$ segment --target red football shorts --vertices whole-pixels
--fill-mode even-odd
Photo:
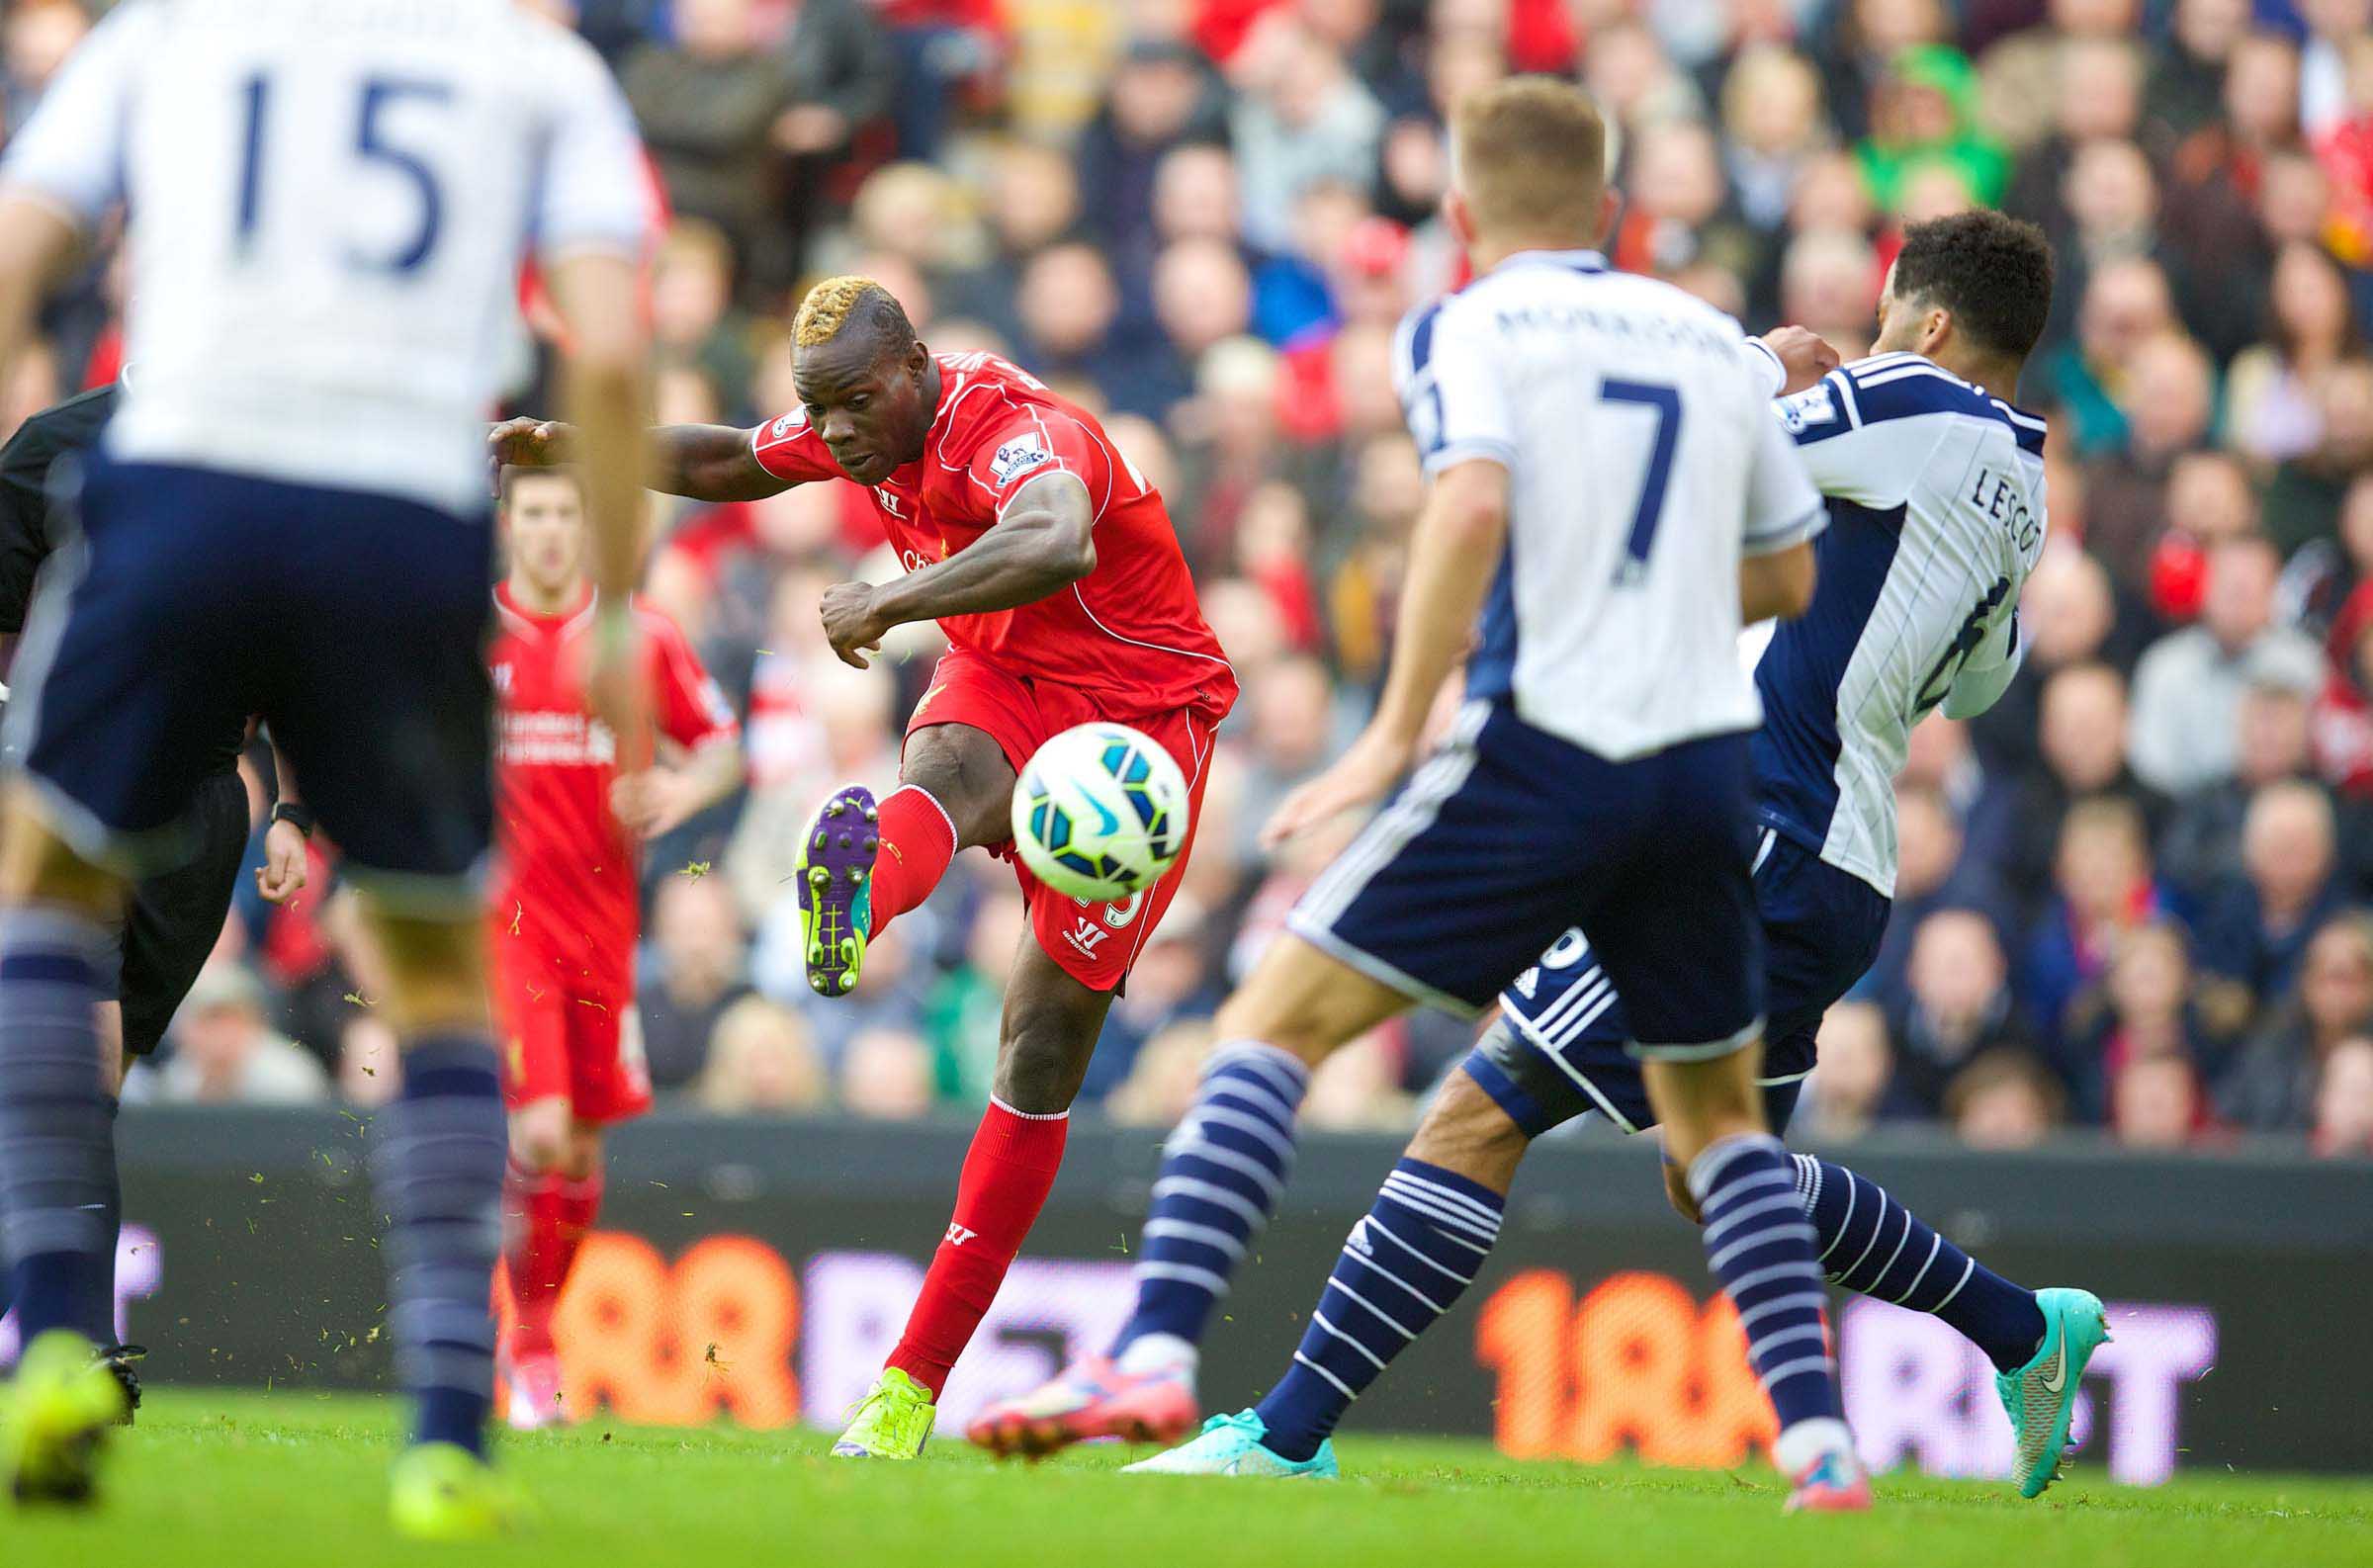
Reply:
[[[651,1110],[653,1094],[631,984],[592,985],[580,959],[554,957],[531,937],[511,934],[505,925],[496,925],[490,945],[496,1023],[502,1043],[503,1087],[507,1108],[515,1111],[537,1100],[564,1096],[577,1120],[600,1125],[632,1118]]]
[[[910,718],[907,735],[940,725],[963,725],[992,736],[1017,774],[1043,742],[1062,731],[1091,722],[1122,723],[1145,734],[1168,750],[1189,783],[1189,830],[1176,862],[1153,887],[1120,902],[1092,905],[1046,887],[1012,852],[1010,840],[991,852],[1013,863],[1039,946],[1064,970],[1092,990],[1118,991],[1141,948],[1175,897],[1193,848],[1213,747],[1216,718],[1194,708],[1154,716],[1113,714],[1096,694],[1073,686],[1016,676],[966,649],[946,653],[935,666],[931,684]]]

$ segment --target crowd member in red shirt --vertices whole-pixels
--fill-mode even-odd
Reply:
[[[1215,727],[1238,695],[1233,673],[1205,623],[1162,498],[1113,447],[1098,421],[1013,365],[986,354],[930,355],[890,293],[867,278],[841,277],[815,286],[794,322],[794,379],[804,405],[752,431],[679,425],[655,431],[650,462],[655,487],[711,502],[770,495],[799,482],[844,478],[866,487],[908,574],[885,585],[840,582],[823,592],[820,609],[835,652],[854,666],[898,624],[935,619],[952,645],[909,722],[899,787],[877,803],[863,787],[844,787],[818,809],[805,842],[831,822],[835,843],[797,884],[812,987],[830,997],[853,987],[868,936],[926,898],[959,848],[978,844],[1011,855],[1011,797],[1019,770],[1042,741],[1069,727],[1101,719],[1135,726],[1168,749],[1188,778],[1197,820]],[[1186,851],[1158,885],[1121,903],[1092,907],[1048,890],[1015,863],[1033,923],[1010,979],[994,1092],[960,1176],[956,1207],[899,1346],[835,1452],[852,1456],[913,1458],[934,1421],[934,1402],[1045,1200],[1064,1147],[1068,1113],[1115,992],[1177,890]],[[569,428],[520,420],[496,429],[495,448],[507,461],[565,461]]]
[[[602,1197],[602,1129],[650,1109],[651,1091],[635,1009],[633,967],[640,922],[639,842],[665,832],[736,789],[742,770],[737,718],[677,628],[660,613],[638,603],[656,735],[622,739],[593,717],[582,682],[593,608],[582,493],[571,470],[505,470],[500,507],[509,570],[494,592],[497,625],[488,654],[497,707],[497,842],[501,866],[489,905],[491,962],[511,1128],[511,1162],[505,1184],[506,1273],[517,1319],[501,1354],[512,1425],[528,1430],[560,1420],[560,1375],[551,1320],[579,1244]],[[660,739],[681,750],[680,761],[659,764],[652,753]]]

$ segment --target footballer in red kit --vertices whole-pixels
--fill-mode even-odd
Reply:
[[[739,723],[679,630],[661,614],[638,602],[655,735],[625,743],[592,715],[582,681],[593,609],[581,492],[571,471],[510,469],[504,473],[500,510],[509,571],[495,589],[496,626],[487,653],[496,699],[496,832],[499,868],[488,906],[492,978],[512,1145],[506,1188],[506,1272],[516,1316],[501,1356],[512,1425],[529,1429],[559,1420],[560,1374],[551,1335],[552,1313],[602,1193],[601,1129],[650,1109],[651,1091],[635,1008],[633,969],[640,919],[640,846],[732,793],[740,778]],[[680,760],[655,762],[658,743],[666,742]]]
[[[830,998],[853,988],[871,936],[930,895],[957,849],[979,845],[1011,859],[1011,798],[1020,767],[1054,734],[1088,721],[1115,721],[1143,731],[1169,751],[1190,784],[1190,833],[1177,862],[1156,885],[1120,903],[1092,905],[1053,892],[1015,863],[1032,920],[1009,980],[993,1095],[960,1175],[955,1211],[896,1350],[833,1452],[848,1457],[915,1458],[932,1430],[936,1399],[1043,1205],[1062,1156],[1070,1109],[1115,992],[1176,892],[1190,853],[1216,729],[1237,698],[1236,679],[1206,623],[1163,500],[1088,414],[1012,364],[986,354],[931,355],[890,293],[869,279],[839,276],[811,290],[794,321],[793,380],[803,404],[752,430],[681,425],[653,431],[648,462],[656,488],[708,501],[762,498],[801,482],[844,478],[866,486],[907,574],[883,584],[835,583],[818,609],[835,652],[859,668],[894,626],[933,619],[951,644],[909,721],[898,787],[878,799],[862,784],[835,790],[807,825],[795,884],[811,987]],[[574,432],[566,426],[516,419],[494,431],[496,455],[511,463],[567,462]]]

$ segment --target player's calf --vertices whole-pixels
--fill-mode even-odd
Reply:
[[[416,1400],[415,1442],[482,1456],[493,1378],[494,1327],[488,1304],[499,1243],[499,1207],[508,1147],[496,1053],[487,1029],[483,944],[474,912],[452,920],[396,919],[374,904],[373,924],[389,969],[388,1011],[398,1030],[403,1052],[402,1089],[373,1127],[375,1199],[391,1218],[385,1251],[391,1275],[390,1318],[396,1340],[398,1377]]]
[[[1868,1508],[1870,1493],[1843,1418],[1835,1377],[1821,1269],[1815,1260],[1816,1234],[1795,1192],[1795,1169],[1786,1150],[1765,1128],[1755,1077],[1761,1052],[1751,1047],[1722,1054],[1684,1052],[1647,1060],[1645,1074],[1652,1102],[1663,1120],[1672,1157],[1686,1167],[1688,1189],[1701,1219],[1710,1268],[1738,1313],[1754,1370],[1781,1423],[1772,1457],[1794,1488],[1789,1508],[1821,1511]]]
[[[1049,1194],[1067,1143],[1070,1101],[1109,1007],[1110,996],[1092,991],[1059,970],[1042,951],[1025,947],[1009,988],[1006,1025],[995,1093],[968,1151],[951,1219],[888,1367],[903,1372],[935,1398],[992,1301]],[[1008,1090],[1027,1097],[1009,1100]]]
[[[111,1285],[116,1237],[110,1222],[117,1202],[113,1097],[107,1093],[94,1019],[100,972],[109,938],[95,918],[69,906],[19,906],[0,910],[0,1217],[13,1253],[9,1293],[27,1344],[49,1330],[68,1329],[100,1344],[113,1340]]]
[[[497,1384],[505,1396],[503,1414],[514,1429],[532,1432],[564,1421],[562,1370],[553,1335],[553,1320],[581,1243],[593,1224],[602,1193],[600,1128],[576,1121],[568,1098],[548,1095],[511,1113],[511,1155],[503,1184],[503,1269],[513,1303],[514,1321],[497,1356]]]

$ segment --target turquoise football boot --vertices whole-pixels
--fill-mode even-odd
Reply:
[[[2056,1481],[2068,1444],[2076,1392],[2085,1369],[2096,1350],[2110,1339],[2102,1302],[2090,1292],[2069,1288],[2046,1288],[2036,1295],[2048,1328],[2035,1355],[2017,1371],[1997,1374],[1996,1387],[2015,1434],[2017,1457],[2013,1478],[2022,1497],[2036,1499]]]
[[[1182,1446],[1125,1467],[1124,1473],[1211,1475],[1326,1480],[1339,1479],[1340,1472],[1331,1439],[1323,1440],[1310,1459],[1295,1461],[1283,1457],[1265,1446],[1266,1425],[1256,1412],[1249,1409],[1236,1414],[1214,1416],[1206,1422],[1201,1434]]]

